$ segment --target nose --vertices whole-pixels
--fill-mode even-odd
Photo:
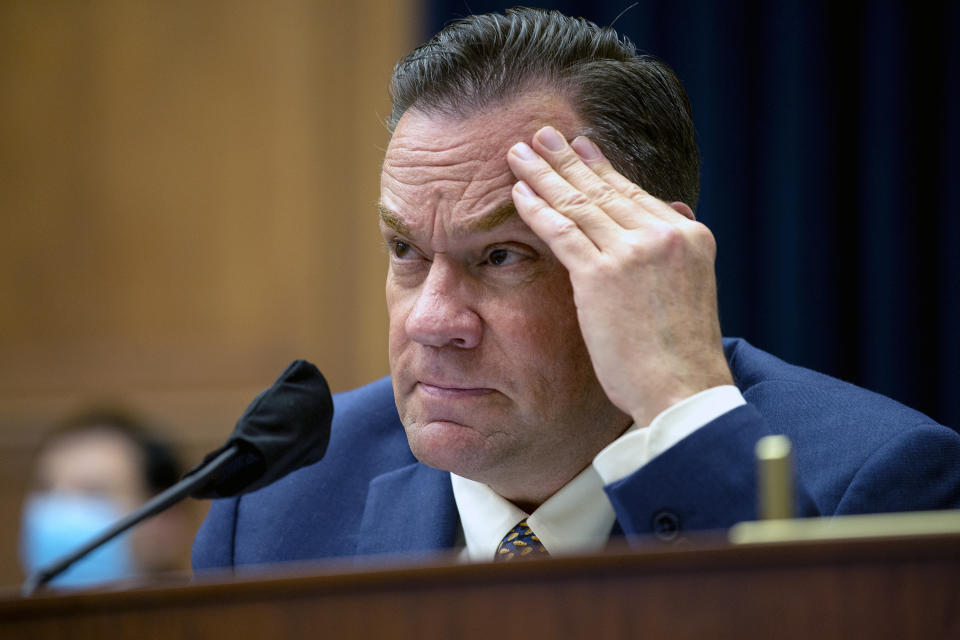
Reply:
[[[480,342],[483,330],[481,319],[474,309],[475,297],[465,274],[461,274],[458,269],[443,256],[436,255],[405,322],[405,329],[410,339],[424,345],[437,347],[450,346],[467,349],[476,347]]]

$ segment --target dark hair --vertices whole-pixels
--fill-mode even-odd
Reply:
[[[681,82],[667,65],[650,55],[638,55],[633,44],[610,28],[602,28],[586,20],[540,9],[514,8],[505,13],[471,16],[451,24],[396,63],[390,89],[394,107],[387,124],[391,132],[408,108],[442,116],[465,117],[530,91],[545,88],[562,93],[588,128],[582,132],[596,142],[619,172],[665,201],[681,200],[695,210],[699,191],[699,159],[689,101]]]
[[[71,416],[64,420],[43,438],[41,450],[61,439],[78,434],[97,431],[106,431],[120,435],[134,444],[141,454],[142,462],[141,470],[145,488],[151,494],[157,494],[173,485],[179,480],[182,473],[182,467],[177,457],[169,445],[151,433],[143,420],[127,410],[108,406],[91,408]]]

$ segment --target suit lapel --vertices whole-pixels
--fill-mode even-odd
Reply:
[[[428,467],[418,462],[376,477],[371,481],[358,537],[357,555],[420,553],[452,548],[455,544],[459,528],[459,517],[453,496],[449,473]]]
[[[608,547],[612,544],[622,544],[625,534],[618,520],[615,519],[612,527],[608,541],[606,546]]]

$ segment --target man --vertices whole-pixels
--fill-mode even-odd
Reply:
[[[614,536],[641,543],[647,533],[674,540],[684,531],[723,528],[754,517],[753,445],[764,435],[784,432],[796,445],[799,514],[812,515],[960,507],[960,436],[897,403],[816,373],[788,365],[738,340],[721,339],[713,270],[715,246],[711,232],[696,220],[698,157],[686,94],[670,69],[654,59],[640,56],[611,30],[554,13],[523,9],[500,15],[475,16],[450,26],[397,64],[392,84],[394,107],[381,181],[380,228],[390,256],[386,285],[392,377],[338,397],[333,435],[326,459],[244,499],[216,502],[194,545],[195,569],[385,553],[411,553],[458,547],[465,558],[481,561],[514,555],[504,535],[555,554],[600,549]]]
[[[168,446],[151,435],[138,418],[126,412],[108,408],[98,408],[74,415],[46,435],[37,453],[33,470],[30,493],[24,503],[21,532],[21,557],[26,574],[58,560],[152,497],[176,483],[181,475],[181,465]],[[131,580],[184,569],[190,533],[189,517],[184,505],[179,505],[148,521],[76,563],[52,581],[53,586],[70,587]]]

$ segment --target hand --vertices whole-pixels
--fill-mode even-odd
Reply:
[[[698,392],[716,386],[734,383],[722,350],[714,270],[716,243],[709,229],[693,219],[693,213],[685,203],[665,204],[616,172],[597,147],[583,136],[568,144],[553,127],[543,127],[533,137],[532,148],[521,141],[508,152],[508,163],[518,179],[512,194],[517,211],[530,228],[545,241],[570,275],[579,322],[597,377],[611,401],[644,428],[664,409]]]

